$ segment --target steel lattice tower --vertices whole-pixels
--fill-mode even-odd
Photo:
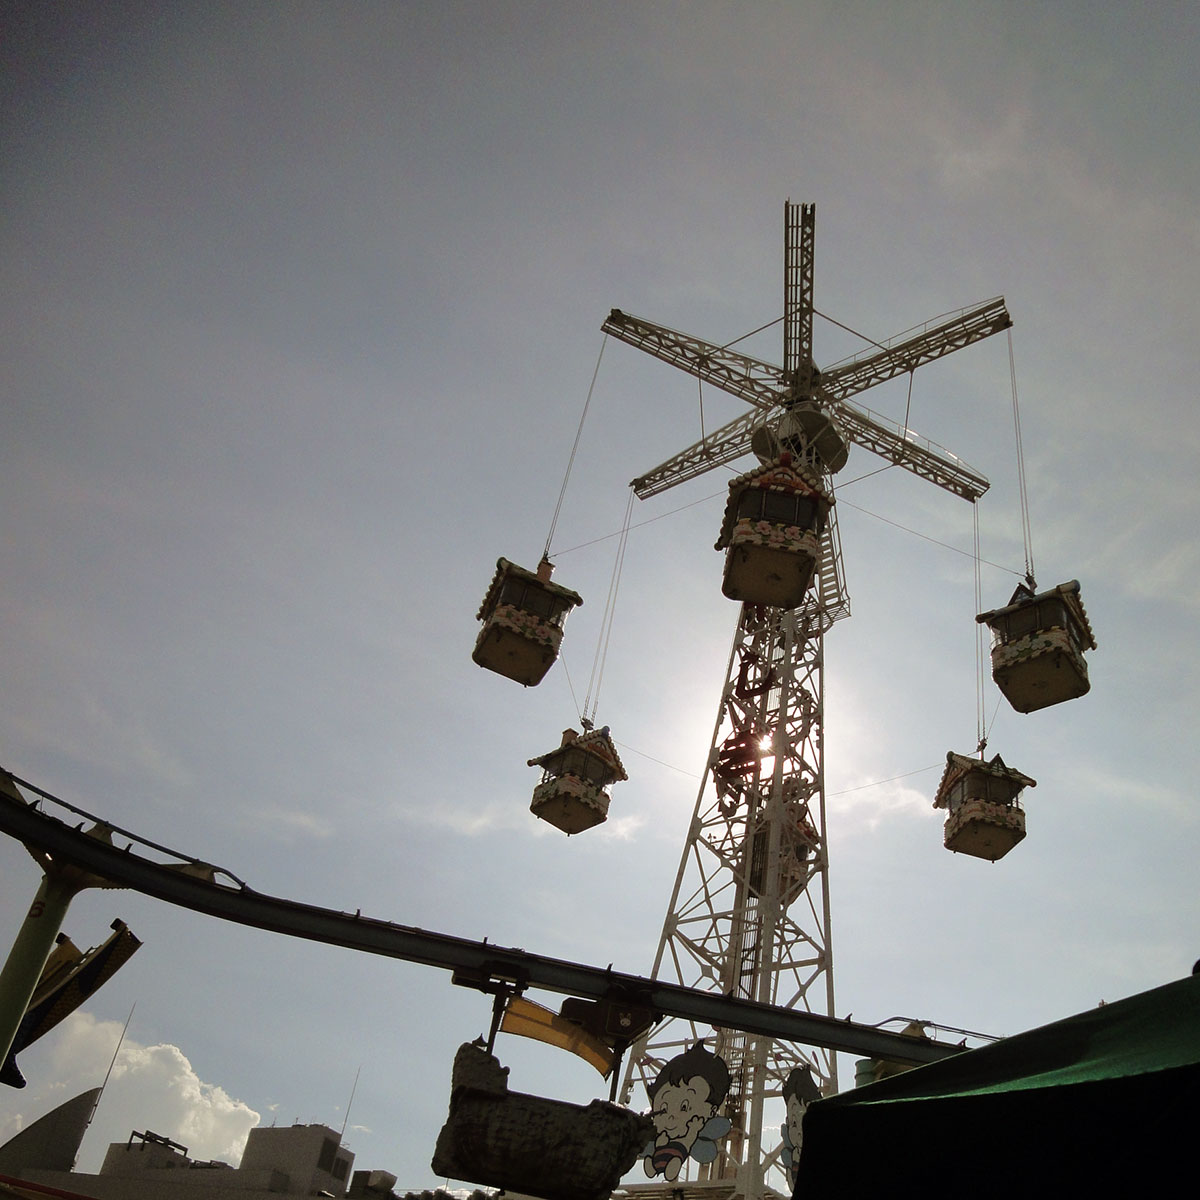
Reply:
[[[824,635],[833,623],[848,614],[836,521],[829,520],[819,571],[807,598],[793,611],[742,605],[710,750],[654,964],[654,977],[768,1003],[835,1015],[823,747]],[[973,502],[987,487],[987,480],[938,447],[845,402],[847,397],[1010,326],[1003,300],[996,300],[895,341],[821,375],[813,360],[814,205],[785,204],[783,369],[613,310],[603,330],[751,403],[751,410],[632,483],[639,497],[650,496],[755,450],[765,462],[787,448],[831,492],[852,441]],[[732,1084],[722,1112],[733,1124],[714,1162],[685,1168],[700,1187],[749,1200],[787,1190],[778,1122],[784,1105],[771,1106],[793,1067],[807,1065],[825,1091],[836,1091],[836,1062],[832,1053],[669,1019],[632,1050],[623,1079],[622,1099],[635,1104],[666,1062],[699,1040],[728,1062]],[[680,1181],[653,1185],[678,1192]]]

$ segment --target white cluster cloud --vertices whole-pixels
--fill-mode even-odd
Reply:
[[[84,1140],[77,1170],[97,1172],[110,1142],[127,1140],[131,1131],[153,1131],[185,1145],[192,1159],[239,1162],[249,1130],[258,1125],[261,1115],[217,1085],[201,1080],[181,1048],[169,1044],[141,1045],[127,1037],[121,1046],[92,1125]],[[84,1010],[75,1012],[47,1037],[49,1060],[36,1074],[55,1083],[0,1095],[0,1142],[4,1141],[65,1100],[103,1081],[122,1031],[120,1022],[100,1020]],[[26,1054],[36,1054],[39,1048],[31,1048]]]

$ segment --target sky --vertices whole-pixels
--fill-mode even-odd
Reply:
[[[1200,180],[1194,64],[1200,9],[1168,0],[1138,9],[1067,2],[527,3],[5,3],[0,51],[0,766],[101,817],[231,871],[258,891],[637,974],[649,973],[718,707],[737,609],[721,595],[717,538],[729,470],[636,505],[597,708],[628,768],[605,825],[569,840],[528,813],[537,756],[579,722],[631,479],[701,436],[696,381],[615,341],[602,350],[601,322],[613,306],[719,344],[770,325],[741,349],[780,362],[783,202],[815,202],[815,356],[822,367],[942,313],[1004,294],[1015,327],[915,373],[909,424],[989,476],[979,513],[983,608],[1005,604],[1025,569],[1011,395],[1019,399],[1035,571],[1041,588],[1077,578],[1097,638],[1088,697],[1022,717],[986,682],[987,749],[1029,776],[1027,839],[996,865],[946,852],[932,799],[948,750],[972,753],[978,736],[973,515],[968,504],[856,450],[835,484],[852,615],[826,638],[826,755],[836,1014],[872,1023],[900,1015],[1003,1036],[1180,978],[1200,955],[1195,867],[1200,829],[1186,769],[1198,699],[1197,280]],[[490,1002],[442,972],[243,929],[117,890],[78,897],[64,928],[81,947],[99,943],[119,915],[145,945],[85,1009],[20,1057],[29,1087],[0,1095],[0,1139],[103,1078],[131,1009],[128,1033],[78,1166],[96,1171],[108,1143],[149,1127],[205,1157],[235,1162],[253,1125],[315,1120],[344,1131],[358,1168],[390,1170],[401,1188],[427,1188],[455,1047],[487,1029]],[[594,371],[595,386],[554,535],[555,580],[583,594],[553,673],[527,691],[471,663],[476,612],[500,555],[534,567],[546,539]],[[514,1089],[583,1102],[608,1090],[585,1063],[518,1038],[499,1041]],[[11,944],[41,876],[23,847],[0,841],[0,943]],[[899,422],[910,399],[900,379],[857,398]],[[699,393],[707,429],[742,410],[711,387]]]

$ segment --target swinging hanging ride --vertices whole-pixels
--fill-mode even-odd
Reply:
[[[1025,815],[1019,803],[1020,792],[1026,787],[1036,786],[1036,781],[1007,766],[998,754],[989,762],[949,752],[946,767],[934,801],[934,807],[949,810],[944,832],[944,845],[952,851],[996,862],[1025,837]]]
[[[543,775],[533,794],[531,809],[533,814],[571,836],[606,821],[611,797],[605,789],[611,784],[628,778],[606,726],[581,733],[573,729],[564,730],[560,747],[529,761],[527,765],[543,767]]]
[[[716,549],[727,549],[721,589],[726,598],[773,608],[794,609],[802,602],[820,561],[822,536],[832,500],[813,476],[793,464],[791,452],[783,451],[778,458],[734,479],[729,486],[729,497]]]
[[[536,572],[531,572],[501,557],[476,619],[483,622],[471,657],[478,665],[530,687],[540,683],[558,656],[565,619],[571,609],[584,603],[577,592],[550,582],[554,567],[550,559],[550,550],[600,365],[598,359],[571,451],[544,550]]]
[[[613,309],[602,331],[747,402],[752,407],[719,429],[699,441],[633,481],[631,492],[643,500],[754,451],[762,465],[732,481],[717,546],[726,553],[721,591],[742,608],[708,763],[664,928],[658,958],[684,987],[737,986],[740,995],[809,1007],[822,984],[833,1016],[823,754],[823,636],[850,609],[842,580],[832,484],[853,443],[973,504],[989,488],[986,478],[908,429],[852,405],[851,397],[904,373],[912,380],[915,369],[1011,326],[1002,297],[950,315],[819,372],[812,356],[814,205],[785,205],[783,369]],[[986,622],[998,639],[992,660],[996,681],[1018,711],[1031,711],[1087,691],[1082,652],[1095,645],[1074,584],[1037,596],[1027,544],[1027,586],[1004,608],[977,617],[978,646]],[[950,752],[934,806],[947,809],[946,847],[995,862],[1025,836],[1021,792],[1036,782],[995,758],[983,761],[982,717],[978,758]],[[483,609],[475,662],[530,686],[541,680],[557,656],[565,614],[582,600],[567,588],[530,602],[524,590],[512,606],[555,627],[532,636],[526,615],[501,614],[509,582],[549,584],[550,540],[536,575],[501,560]],[[607,785],[627,778],[607,728],[593,728],[590,685],[582,710],[583,734],[568,729],[558,747],[528,762],[544,769],[530,809],[569,835],[598,825],[608,814]],[[761,1054],[733,1031],[717,1030],[716,1043],[736,1084],[732,1144],[744,1147],[744,1163],[726,1150],[703,1178],[757,1195],[774,1158],[762,1141],[764,1102],[808,1060],[777,1041]],[[678,1049],[677,1028],[669,1027],[632,1054],[622,1087],[628,1104],[635,1074],[651,1089],[644,1067]],[[510,1173],[510,1163],[480,1181],[565,1198],[564,1182],[578,1167],[555,1163],[552,1184]],[[552,645],[533,654],[518,642],[502,653],[495,629]],[[822,1074],[836,1092],[836,1060],[830,1055]],[[596,1177],[587,1196],[604,1194],[611,1184]],[[1026,624],[1028,603],[1047,624]],[[1030,661],[1040,674],[1031,684],[1021,669]],[[612,583],[615,591],[629,514]]]
[[[1082,696],[1091,690],[1084,653],[1097,645],[1082,602],[1079,581],[1072,580],[1041,593],[1036,591],[1016,385],[1010,334],[1010,363],[1020,502],[1025,548],[1025,581],[1019,585],[1006,606],[976,615],[976,622],[992,632],[991,664],[993,681],[1015,711],[1026,714]],[[989,763],[983,758],[987,740],[983,709],[982,653],[979,654],[979,757],[973,758],[951,751],[932,806],[949,810],[943,833],[946,849],[995,862],[1025,837],[1025,815],[1018,801],[1023,788],[1037,786],[1034,780],[1007,766],[998,754]],[[976,598],[979,592],[978,517],[976,511]]]
[[[976,621],[989,627],[993,637],[991,656],[993,680],[1015,711],[1025,714],[1084,695],[1091,689],[1084,652],[1097,646],[1081,599],[1079,582],[1071,581],[1036,595],[1031,586],[1019,585],[1007,606],[977,615]]]
[[[535,574],[502,557],[498,560],[495,574],[476,618],[483,622],[471,657],[477,664],[526,686],[536,686],[545,676],[557,658],[563,635],[563,625],[571,609],[582,604],[582,599],[576,592],[549,581],[554,565],[544,556]]]
[[[479,665],[529,687],[541,682],[558,656],[567,613],[584,602],[576,592],[551,582],[550,550],[599,369],[598,359],[572,448],[542,558],[535,574],[502,557],[476,618],[483,622],[471,657]],[[632,508],[631,496],[618,544],[617,556],[593,668],[580,718],[584,733],[568,728],[557,748],[527,762],[543,768],[542,778],[534,790],[530,811],[570,836],[606,821],[611,798],[607,786],[628,778],[607,727],[594,728],[594,719]]]

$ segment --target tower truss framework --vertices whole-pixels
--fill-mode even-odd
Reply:
[[[652,975],[742,998],[833,1015],[834,1004],[823,748],[824,605],[818,601],[793,611],[743,605],[734,639],[711,750],[687,836]],[[793,1067],[808,1067],[819,1086],[836,1091],[836,1057],[830,1052],[674,1019],[661,1026],[631,1056],[624,1080],[624,1100],[633,1104],[638,1086],[647,1094],[663,1065],[697,1041],[705,1041],[730,1067],[731,1086],[722,1112],[733,1124],[714,1162],[697,1168],[699,1179],[731,1181],[734,1196],[756,1196],[785,1189],[779,1128],[768,1126],[769,1100],[778,1099]]]
[[[833,1016],[834,995],[823,737],[824,634],[848,611],[835,509],[827,523],[815,586],[799,608],[783,610],[742,605],[710,749],[652,972],[683,985]],[[936,320],[821,372],[812,358],[815,205],[785,204],[783,368],[613,309],[603,331],[749,403],[749,410],[633,481],[634,493],[646,498],[766,446],[769,457],[785,447],[817,476],[827,494],[851,442],[973,504],[989,487],[986,478],[947,450],[849,401],[852,396],[1010,327],[1011,319],[1001,297]],[[712,1187],[718,1196],[756,1200],[789,1192],[780,1127],[783,1087],[792,1069],[806,1066],[824,1092],[838,1090],[834,1053],[673,1019],[650,1033],[628,1057],[621,1094],[627,1104],[641,1101],[665,1064],[699,1040],[726,1060],[732,1081],[722,1111],[732,1124],[713,1161],[682,1168],[698,1187]],[[679,1181],[651,1185],[679,1194]]]

